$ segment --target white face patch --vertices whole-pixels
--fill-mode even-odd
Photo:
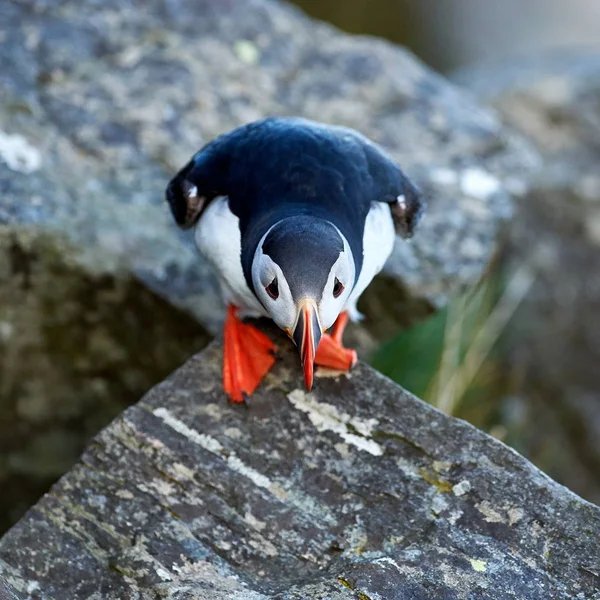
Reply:
[[[260,241],[257,247],[252,265],[252,277],[255,293],[273,320],[280,328],[292,330],[297,318],[297,310],[287,281],[280,267],[268,255],[264,254],[262,249],[263,243],[270,230],[268,230]],[[276,280],[278,295],[275,299],[266,290]]]
[[[264,254],[262,249],[263,243],[270,231],[264,235],[257,247],[252,265],[252,279],[256,295],[276,324],[281,328],[293,331],[298,317],[298,307],[295,302],[285,275],[279,265],[273,261],[269,255]],[[355,268],[353,256],[348,242],[338,230],[343,242],[344,248],[331,268],[324,288],[321,292],[319,300],[316,294],[318,317],[323,329],[328,329],[332,326],[342,310],[353,289],[355,280]],[[276,279],[277,296],[275,299],[267,290]],[[344,287],[341,293],[335,294],[339,289],[339,284]]]
[[[338,229],[344,244],[344,249],[341,253],[331,269],[318,306],[320,321],[324,329],[328,329],[332,326],[342,310],[354,286],[355,278],[355,265],[352,253],[350,247],[345,238]],[[336,286],[336,279],[343,287],[343,291],[336,297],[334,293]]]

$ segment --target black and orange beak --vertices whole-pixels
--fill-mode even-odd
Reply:
[[[299,303],[298,317],[296,325],[293,333],[292,338],[299,350],[304,371],[305,386],[308,391],[312,388],[315,356],[321,337],[321,328],[314,300],[304,300]]]

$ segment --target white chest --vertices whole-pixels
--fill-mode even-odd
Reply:
[[[352,320],[357,320],[362,317],[356,308],[357,301],[367,287],[384,266],[393,249],[395,238],[395,230],[390,208],[387,203],[379,202],[373,202],[365,223],[363,238],[363,264],[359,277],[346,305],[345,309],[349,311]]]
[[[227,197],[220,197],[214,199],[208,206],[198,222],[195,231],[195,242],[200,252],[214,268],[220,282],[224,301],[228,304],[233,304],[241,309],[242,315],[247,316],[267,316],[266,312],[249,288],[246,282],[241,264],[241,238],[239,226],[239,219],[230,211]]]

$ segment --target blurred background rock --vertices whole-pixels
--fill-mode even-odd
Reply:
[[[326,20],[351,33],[377,35],[407,47],[428,64],[438,71],[447,72],[475,63],[505,60],[511,58],[536,55],[549,50],[598,49],[598,27],[600,20],[600,5],[593,0],[507,0],[500,2],[485,0],[353,0],[343,3],[332,0],[294,0],[312,16]]]
[[[0,531],[8,526],[73,462],[92,434],[192,353],[202,348],[219,328],[221,314],[212,276],[171,222],[161,200],[165,181],[201,144],[223,130],[269,113],[298,114],[357,127],[385,144],[428,192],[431,212],[413,246],[400,248],[383,276],[376,281],[361,307],[369,319],[348,335],[377,367],[440,409],[468,420],[518,449],[556,479],[590,500],[600,503],[600,181],[596,172],[600,153],[600,58],[600,6],[590,0],[520,2],[408,0],[297,1],[304,10],[349,32],[378,35],[406,46],[469,92],[457,92],[404,54],[370,40],[352,40],[304,19],[288,7],[263,1],[196,2],[147,0],[132,8],[117,2],[8,1],[0,4],[0,405]],[[500,119],[479,107],[487,105],[499,111]],[[516,206],[511,216],[509,191]]]

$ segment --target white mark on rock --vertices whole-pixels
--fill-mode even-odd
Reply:
[[[40,589],[40,585],[38,581],[34,580],[30,580],[28,583],[26,590],[28,594],[31,594],[36,591]]]
[[[439,515],[448,508],[448,504],[441,494],[436,494],[432,502],[431,510],[435,515]]]
[[[318,367],[314,373],[314,377],[323,379],[328,378],[337,378],[341,376],[348,378],[350,377],[350,372],[329,368],[324,368]]]
[[[260,59],[260,50],[254,43],[248,40],[237,40],[234,45],[234,50],[239,60],[248,65],[256,65]]]
[[[232,439],[234,439],[238,440],[242,439],[243,435],[240,429],[236,427],[228,427],[223,431],[226,436]]]
[[[349,450],[348,445],[342,442],[334,444],[334,447],[345,460],[347,460],[349,456]]]
[[[164,497],[170,496],[174,494],[176,490],[175,486],[169,482],[165,481],[162,479],[153,479],[147,486],[145,485],[141,486],[141,488],[146,490],[150,488],[154,489],[159,494]]]
[[[256,486],[268,489],[271,487],[272,483],[269,478],[244,463],[236,456],[232,453],[226,458],[230,468],[251,480]]]
[[[258,519],[253,515],[249,512],[246,512],[244,516],[244,520],[252,527],[256,530],[260,532],[266,527],[266,523]]]
[[[245,590],[241,592],[234,592],[230,597],[231,600],[268,600],[267,597],[260,593],[248,590]]]
[[[403,473],[405,475],[411,479],[417,480],[422,479],[418,469],[414,464],[409,462],[399,457],[396,461],[397,466]]]
[[[102,495],[99,495],[93,494],[89,496],[88,497],[88,503],[92,506],[100,508],[104,508],[106,504],[107,500],[106,496]]]
[[[156,574],[164,581],[172,581],[173,579],[172,575],[166,570],[161,567],[156,567],[155,570]]]
[[[459,496],[463,495],[471,490],[471,483],[467,480],[463,480],[453,486],[452,489],[454,495]]]
[[[194,430],[175,417],[165,408],[160,407],[153,411],[154,415],[160,418],[173,429],[195,443],[226,461],[229,468],[251,480],[257,486],[266,489],[277,498],[282,501],[290,502],[304,512],[310,514],[312,519],[329,524],[337,523],[337,520],[324,504],[319,503],[316,499],[296,489],[283,487],[280,482],[272,481],[267,477],[244,463],[232,452],[224,448],[219,441],[207,435]]]
[[[344,532],[347,542],[347,551],[360,554],[364,551],[368,542],[368,538],[366,530],[359,516],[357,517],[355,523],[351,526],[345,529]]]
[[[361,420],[340,411],[333,405],[318,402],[300,389],[296,389],[286,396],[295,408],[307,414],[311,422],[318,431],[331,431],[337,434],[347,443],[359,449],[370,453],[375,456],[383,455],[383,448],[373,440],[369,438],[374,428],[378,423],[376,419]],[[350,427],[357,431],[360,435],[353,433]]]
[[[453,525],[462,517],[463,513],[461,510],[454,510],[456,511],[451,511],[448,517],[448,521]]]
[[[374,563],[379,565],[386,564],[390,565],[396,569],[405,577],[414,577],[419,578],[421,575],[419,568],[409,565],[404,562],[401,564],[399,564],[391,558],[387,556],[380,558],[375,560]],[[372,598],[380,599],[382,596],[377,595]]]
[[[481,560],[477,559],[469,558],[469,560],[473,569],[474,570],[478,572],[486,572],[487,568],[487,564],[486,561]]]
[[[176,475],[178,480],[193,481],[195,474],[193,470],[181,463],[175,463],[172,465],[173,469],[173,474]]]
[[[499,180],[490,173],[478,168],[471,168],[461,172],[460,187],[465,195],[481,200],[486,200],[501,189],[501,184]]]
[[[489,501],[485,500],[480,503],[475,505],[478,510],[484,515],[484,520],[491,523],[497,522],[498,523],[505,523],[503,516],[497,511],[493,508]]]
[[[392,559],[391,557],[387,556],[374,560],[375,564],[389,564],[393,566],[398,570],[401,571],[401,569],[397,562]]]
[[[449,470],[452,466],[452,462],[434,460],[432,466],[434,470],[438,473],[445,472]]]
[[[269,478],[244,463],[232,452],[226,451],[219,441],[212,437],[194,430],[172,415],[166,408],[161,407],[154,410],[154,415],[160,418],[173,429],[195,443],[212,453],[224,459],[231,469],[251,480],[256,486],[269,489],[272,484]]]
[[[220,549],[224,551],[228,551],[232,549],[232,544],[229,542],[225,540],[217,540],[216,542],[216,546]]]
[[[132,517],[137,521],[141,523],[146,523],[148,520],[148,513],[145,511],[140,510],[133,513]]]
[[[254,540],[250,539],[247,543],[259,552],[263,553],[264,555],[273,557],[279,554],[276,547],[272,543],[265,539],[258,540]]]
[[[39,169],[42,161],[40,151],[29,143],[25,137],[19,134],[10,134],[0,131],[0,158],[11,170],[27,174],[33,173]]]
[[[523,518],[524,514],[523,509],[516,507],[510,507],[507,512],[509,525],[512,526],[519,522]]]

